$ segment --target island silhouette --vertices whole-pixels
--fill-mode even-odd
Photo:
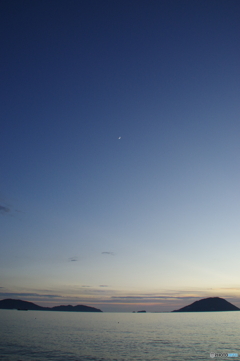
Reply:
[[[74,306],[70,305],[63,305],[51,307],[43,307],[28,301],[25,301],[17,299],[5,299],[0,301],[0,309],[11,309],[24,310],[55,311],[60,311],[81,312],[102,312],[101,310],[93,307],[82,305],[78,305]]]
[[[222,298],[218,297],[209,297],[211,298],[207,298],[196,301],[189,305],[184,307],[177,310],[171,311],[174,312],[204,312],[225,311],[239,311],[240,309],[234,305]]]

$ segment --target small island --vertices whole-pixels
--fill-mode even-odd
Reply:
[[[79,312],[102,312],[101,310],[93,307],[82,305],[78,305],[74,306],[70,305],[65,305],[50,307],[43,307],[38,305],[31,302],[21,300],[17,299],[5,299],[0,301],[0,309],[9,309],[24,310],[24,311],[28,310],[51,311],[58,311]]]
[[[184,307],[177,310],[171,311],[174,312],[201,312],[232,311],[239,311],[240,309],[234,305],[222,298],[218,297],[211,297],[209,298],[208,298],[196,301],[189,305]]]

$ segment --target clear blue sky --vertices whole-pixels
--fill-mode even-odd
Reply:
[[[0,298],[19,298],[35,302],[41,305],[84,304],[100,307],[103,311],[130,311],[144,308],[150,311],[166,311],[183,306],[203,297],[216,296],[223,297],[240,307],[239,261],[240,247],[240,66],[240,0],[165,0],[97,0],[51,0],[21,1],[5,0],[0,3],[1,57],[0,200]]]

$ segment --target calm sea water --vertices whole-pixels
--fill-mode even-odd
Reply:
[[[139,360],[143,361],[168,360],[186,361],[191,360],[211,360],[209,352],[222,353],[238,353],[239,357],[232,360],[240,360],[240,312],[198,313],[152,313],[142,314],[120,313],[82,313],[31,311],[0,310],[0,361],[7,361],[106,361]],[[222,360],[230,360],[229,357],[217,357]]]

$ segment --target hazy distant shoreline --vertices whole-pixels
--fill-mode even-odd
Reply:
[[[63,305],[51,307],[43,307],[31,302],[15,299],[5,299],[0,301],[0,309],[19,310],[26,311],[30,310],[39,311],[55,311],[76,312],[103,312],[103,311],[94,307],[92,307],[84,305],[78,305],[74,306],[70,305]]]

